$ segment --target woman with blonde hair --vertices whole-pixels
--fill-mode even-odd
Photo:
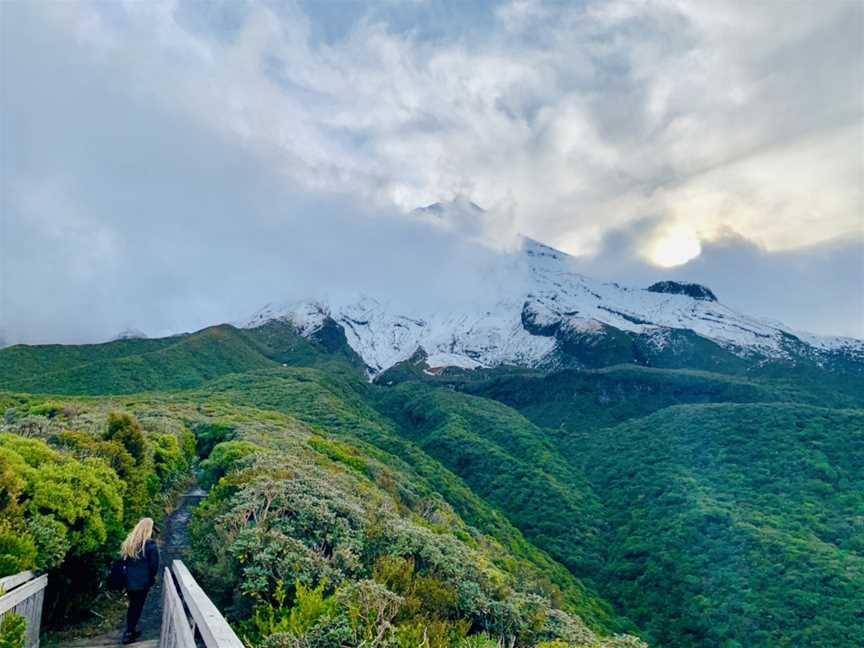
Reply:
[[[133,643],[142,634],[136,628],[141,615],[148,592],[155,582],[159,567],[159,553],[156,543],[152,538],[154,530],[154,521],[146,516],[140,520],[122,543],[120,553],[120,557],[125,569],[125,587],[129,602],[126,623],[126,631],[123,637],[123,643]]]

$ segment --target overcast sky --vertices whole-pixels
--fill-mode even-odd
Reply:
[[[524,233],[577,256],[586,275],[641,286],[663,277],[704,282],[732,307],[818,333],[864,336],[864,11],[854,0],[729,2],[684,0],[575,2],[378,1],[97,3],[21,2],[2,2],[2,227],[0,231],[0,329],[7,342],[100,341],[129,326],[157,336],[244,317],[269,300],[362,292],[412,300],[472,300],[489,291],[482,278]],[[408,214],[414,207],[461,197],[488,209],[483,218],[436,227]]]

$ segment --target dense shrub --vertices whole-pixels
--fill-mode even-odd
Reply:
[[[22,531],[21,538],[32,538],[39,546],[37,568],[55,567],[59,559],[65,556],[63,549],[79,555],[97,551],[108,542],[119,540],[123,530],[122,522],[123,510],[122,498],[123,484],[114,471],[100,458],[88,457],[81,461],[57,451],[41,440],[25,439],[9,434],[0,434],[0,455],[14,470],[21,488],[17,491],[7,491],[8,503],[0,514],[11,525]]]
[[[551,638],[598,640],[597,635],[576,617],[552,606],[550,599],[530,592],[543,588],[494,567],[483,554],[467,545],[453,529],[432,529],[418,514],[405,510],[363,473],[313,464],[306,459],[274,452],[247,441],[229,441],[217,445],[210,456],[209,477],[222,476],[196,514],[192,523],[193,564],[210,591],[240,624],[245,637],[252,645],[334,648],[345,645],[360,646],[449,648],[474,635],[527,646]],[[324,454],[343,466],[342,454],[352,455],[338,444],[318,444]]]
[[[121,443],[120,439],[102,440],[84,432],[65,430],[49,438],[52,445],[62,449],[82,461],[89,457],[100,459],[110,466],[123,483],[124,524],[128,527],[143,515],[147,507],[149,496],[147,486],[148,468],[138,464],[127,448]]]
[[[236,428],[232,425],[221,421],[198,422],[194,427],[194,436],[196,447],[196,451],[199,458],[205,459],[210,455],[217,444],[234,439],[237,434]]]
[[[240,440],[221,442],[214,447],[208,458],[201,462],[201,483],[205,488],[209,488],[216,483],[226,474],[235,469],[242,463],[244,459],[258,452],[264,452],[263,448],[247,441]]]
[[[151,434],[149,438],[152,446],[154,472],[160,483],[160,488],[164,488],[176,482],[178,478],[187,473],[191,465],[191,460],[195,452],[195,443],[194,438],[188,430],[184,429],[179,437],[172,434],[156,433]]]
[[[35,416],[44,416],[48,418],[52,418],[63,412],[63,405],[55,401],[47,401],[30,407],[29,414]]]
[[[7,612],[0,621],[0,648],[24,648],[26,636],[26,621],[24,617],[14,612]]]
[[[108,417],[106,429],[103,438],[108,441],[117,441],[129,452],[136,464],[142,464],[146,456],[146,442],[140,424],[131,415],[124,413],[111,413]]]
[[[27,531],[21,520],[1,519],[0,524],[0,576],[12,574],[33,568],[36,564],[36,560],[38,552],[33,538]]]

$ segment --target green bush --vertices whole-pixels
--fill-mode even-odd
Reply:
[[[138,464],[120,438],[101,440],[90,435],[85,432],[64,430],[48,439],[53,445],[66,451],[82,461],[89,457],[98,458],[108,464],[123,482],[124,524],[128,526],[133,524],[145,514],[152,491],[148,486],[148,466]]]
[[[107,425],[103,437],[106,441],[117,441],[128,451],[137,465],[142,464],[146,457],[146,441],[140,425],[131,415],[124,413],[112,413],[108,415]]]
[[[206,459],[212,452],[216,445],[225,441],[233,440],[237,434],[236,428],[230,424],[218,421],[197,423],[194,427],[194,436],[197,454],[199,458]]]
[[[344,443],[320,437],[310,437],[308,442],[311,447],[317,451],[338,462],[350,467],[359,472],[364,473],[368,472],[368,463],[360,451],[356,448]]]
[[[262,447],[247,441],[239,440],[221,442],[215,446],[207,459],[201,462],[200,467],[202,472],[201,481],[203,487],[208,488],[217,483],[224,475],[240,466],[245,458],[265,450]]]
[[[456,646],[456,648],[499,648],[498,642],[484,632],[467,637],[462,638]]]
[[[0,621],[0,648],[24,648],[26,636],[26,621],[24,617],[14,612],[7,612]]]
[[[71,544],[67,528],[64,524],[53,517],[36,512],[31,514],[26,521],[27,528],[37,548],[36,564],[43,570],[50,570],[59,567],[71,548]]]
[[[48,418],[53,418],[63,411],[63,405],[55,401],[48,401],[29,407],[29,414],[32,415],[44,416]]]
[[[171,434],[152,433],[150,437],[153,450],[153,466],[155,473],[162,487],[172,484],[189,469],[188,457],[184,454],[180,439],[176,436]]]
[[[14,520],[17,524],[13,527],[13,522],[3,518],[0,522],[0,577],[13,574],[33,568],[36,564],[38,552],[34,539],[23,527],[19,520]]]
[[[37,551],[34,540],[27,530],[24,523],[24,512],[21,502],[27,483],[22,474],[26,467],[22,458],[18,454],[0,448],[0,576],[12,574],[35,567]]]
[[[42,516],[36,526],[44,530],[43,537],[54,536],[55,540],[46,543],[44,557],[52,556],[48,545],[56,546],[65,541],[58,538],[65,530],[65,540],[73,553],[80,554],[97,551],[107,542],[119,541],[123,532],[123,509],[122,494],[124,485],[115,472],[100,458],[88,457],[81,461],[52,449],[45,441],[33,439],[25,439],[4,432],[0,436],[0,454],[16,467],[19,476],[25,483],[15,507],[27,518]]]
[[[293,589],[293,605],[287,606],[286,602],[288,595],[283,581],[279,580],[276,584],[271,597],[256,607],[250,621],[246,625],[248,630],[245,636],[255,644],[275,634],[284,634],[295,638],[304,635],[320,622],[330,620],[335,614],[338,607],[335,595],[326,595],[327,581],[323,580],[314,588],[306,587],[301,581],[295,581]]]

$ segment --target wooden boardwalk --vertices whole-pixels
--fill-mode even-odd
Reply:
[[[143,635],[139,641],[125,645],[135,648],[243,648],[243,644],[180,559],[187,547],[187,528],[192,509],[207,494],[195,485],[183,496],[181,504],[165,520],[166,533],[160,544],[160,551],[166,563],[162,576],[150,592],[139,627],[143,629]],[[27,625],[25,648],[39,648],[42,607],[48,576],[27,571],[0,579],[0,618],[12,611],[24,617]],[[64,642],[64,648],[112,648],[121,646],[122,626],[106,634]]]
[[[244,648],[242,643],[220,612],[207,596],[181,561],[174,560],[170,569],[166,568],[163,583],[163,609],[162,630],[160,638],[160,648],[194,648],[196,631],[205,648]]]
[[[129,644],[133,648],[240,648],[244,648],[242,643],[220,612],[200,587],[182,561],[175,560],[164,570],[162,588],[162,604],[160,637]],[[5,593],[0,598],[0,616],[13,612],[21,614],[27,622],[27,636],[25,648],[38,648],[44,590],[47,583],[47,575],[38,576],[28,571],[16,575],[0,579],[0,585]],[[101,648],[118,647],[122,645],[117,637],[102,637],[79,640],[69,644],[67,648]]]

